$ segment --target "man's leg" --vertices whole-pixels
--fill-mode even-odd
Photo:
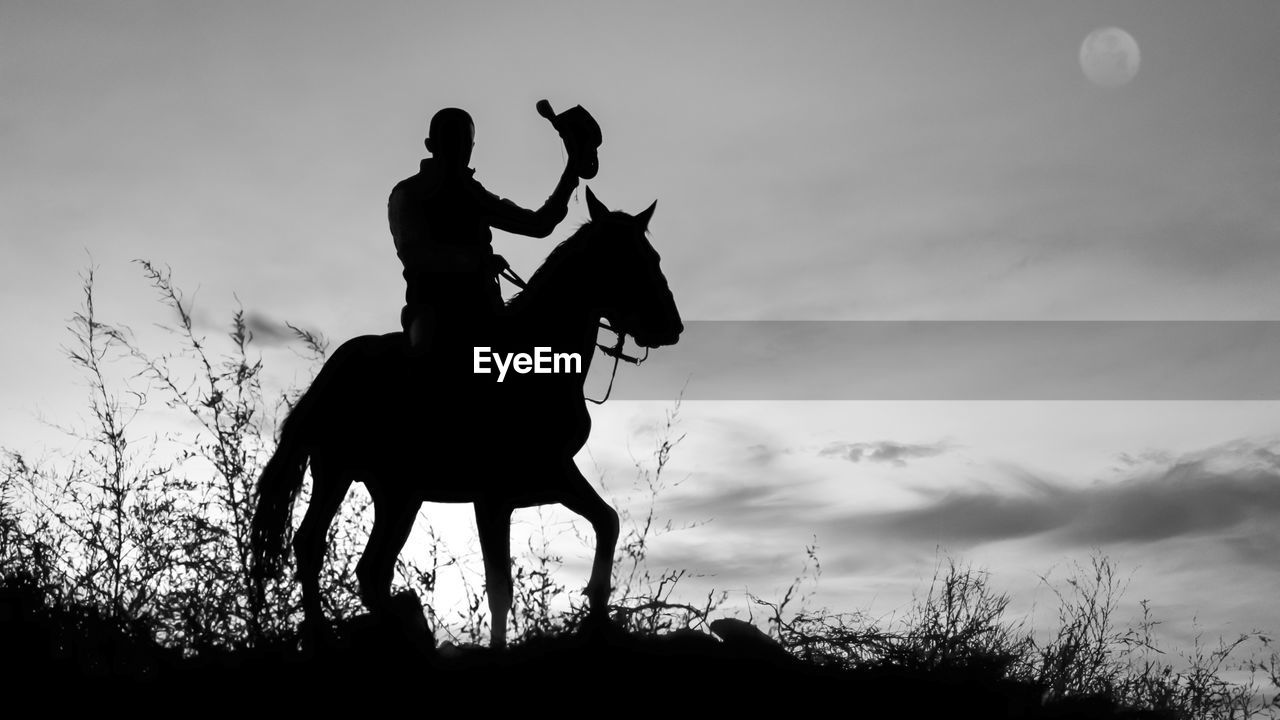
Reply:
[[[406,305],[402,312],[402,325],[408,339],[411,354],[415,356],[424,356],[430,350],[438,331],[438,317],[435,309],[427,305],[420,305],[412,306]]]

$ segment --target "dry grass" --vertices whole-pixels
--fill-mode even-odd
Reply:
[[[94,304],[92,271],[84,276],[84,303],[71,322],[68,355],[88,380],[86,425],[65,430],[77,443],[76,452],[37,461],[8,450],[0,467],[0,576],[5,597],[40,598],[41,618],[128,638],[136,658],[155,651],[194,654],[292,642],[300,615],[298,590],[291,581],[273,583],[258,595],[249,581],[249,528],[256,477],[273,446],[275,423],[297,395],[292,391],[268,394],[262,387],[262,365],[242,311],[234,312],[219,355],[193,325],[191,307],[166,271],[143,261],[140,268],[169,312],[176,347],[158,354],[147,353],[128,329],[101,321]],[[1035,685],[1046,699],[1103,696],[1124,705],[1190,718],[1276,717],[1280,661],[1270,636],[1256,632],[1171,654],[1158,648],[1149,602],[1136,629],[1117,627],[1114,617],[1125,588],[1110,560],[1097,554],[1061,584],[1043,580],[1057,594],[1058,623],[1048,639],[1037,639],[1024,621],[1009,616],[1010,597],[993,590],[988,574],[948,558],[939,562],[932,581],[901,620],[885,623],[862,614],[810,609],[800,588],[821,576],[816,542],[805,549],[805,570],[777,602],[748,596],[766,615],[772,637],[791,654],[810,665],[850,669],[891,666],[917,672],[965,671]],[[615,622],[631,633],[651,636],[704,628],[727,598],[713,591],[691,603],[682,597],[689,570],[651,569],[648,556],[655,540],[676,529],[658,519],[656,500],[672,486],[668,462],[681,441],[678,400],[666,416],[652,455],[637,462],[633,490],[648,501],[622,510],[623,533],[613,573]],[[535,537],[516,560],[516,596],[511,619],[514,643],[573,632],[586,617],[585,599],[558,579],[563,562],[545,533]],[[428,564],[401,558],[398,580],[424,598],[431,625],[460,643],[483,643],[489,631],[483,583],[463,572],[465,604],[437,611],[434,601],[441,572],[456,571],[464,564],[427,528]],[[329,615],[338,619],[360,613],[353,570],[369,526],[368,501],[349,501],[331,531],[324,581]],[[132,423],[154,404],[186,416],[192,431],[161,438],[134,433]],[[326,350],[323,338],[295,328],[298,346],[318,364]],[[1242,685],[1224,680],[1227,672],[1245,673],[1253,680]]]

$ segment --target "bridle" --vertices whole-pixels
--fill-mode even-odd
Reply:
[[[633,356],[624,352],[624,347],[627,331],[614,327],[603,321],[599,321],[598,325],[602,329],[615,334],[617,338],[616,343],[609,345],[597,342],[597,347],[606,355],[612,357],[614,361],[610,376],[609,384],[604,397],[598,400],[585,395],[583,399],[598,405],[602,405],[609,399],[620,360],[638,366],[648,359],[650,349],[646,347],[642,356]],[[513,270],[502,256],[495,255],[498,265],[498,276],[505,279],[520,290],[527,290],[527,282]]]

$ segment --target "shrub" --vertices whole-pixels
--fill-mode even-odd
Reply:
[[[149,354],[129,329],[101,321],[95,307],[93,270],[83,275],[84,303],[71,320],[68,356],[88,380],[86,425],[64,430],[80,444],[77,453],[33,460],[11,449],[0,460],[0,621],[11,648],[47,647],[51,659],[88,674],[149,673],[176,653],[188,655],[292,643],[300,613],[299,590],[291,578],[268,584],[260,594],[249,579],[249,530],[256,478],[272,447],[276,422],[297,398],[296,390],[264,391],[261,362],[242,309],[231,315],[226,353],[216,356],[193,322],[191,304],[173,284],[168,270],[139,262],[172,319],[164,328],[179,340],[174,350]],[[1258,631],[1209,645],[1197,639],[1176,665],[1154,639],[1157,625],[1147,600],[1136,628],[1121,628],[1114,619],[1126,587],[1109,559],[1098,553],[1060,584],[1043,578],[1058,600],[1058,625],[1041,641],[1024,621],[1009,617],[1010,597],[991,588],[990,574],[948,558],[939,561],[930,584],[900,620],[807,607],[812,597],[800,588],[821,578],[816,538],[807,548],[801,573],[776,602],[746,594],[751,607],[763,609],[773,637],[789,653],[813,666],[850,670],[889,668],[918,673],[964,672],[1041,687],[1047,700],[1093,697],[1188,718],[1252,718],[1280,710],[1280,660],[1271,637]],[[689,569],[651,569],[649,559],[653,542],[676,528],[659,520],[656,500],[674,484],[669,475],[671,454],[685,437],[679,430],[681,403],[678,398],[661,425],[652,455],[638,462],[631,490],[648,502],[620,503],[622,527],[611,611],[617,623],[631,633],[650,635],[702,628],[727,600],[727,593],[711,591],[697,603],[681,599]],[[489,630],[483,582],[427,525],[427,563],[403,555],[397,562],[397,580],[425,599],[429,622],[456,642],[484,642]],[[513,643],[572,631],[587,617],[585,599],[558,579],[564,561],[544,523],[514,562]],[[355,491],[330,529],[324,575],[326,613],[338,620],[361,612],[354,571],[371,519],[368,496]],[[135,421],[158,403],[190,429],[149,436],[135,430]],[[438,581],[445,571],[460,573],[466,602],[453,609],[435,607]],[[317,365],[327,351],[323,337],[289,325],[301,350]],[[108,371],[117,362],[129,363],[133,371],[121,379]],[[1248,674],[1245,684],[1224,679],[1230,672]]]

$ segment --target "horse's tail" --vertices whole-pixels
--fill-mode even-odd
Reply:
[[[332,417],[346,415],[339,406],[345,394],[343,388],[350,383],[350,372],[359,372],[359,363],[352,363],[352,359],[387,341],[374,336],[362,336],[346,342],[331,355],[313,381],[288,414],[282,426],[277,449],[266,465],[258,481],[256,504],[251,526],[251,576],[261,592],[264,581],[281,575],[288,553],[292,508],[303,482],[306,467],[311,455],[318,429],[326,425]]]
[[[257,483],[257,499],[251,527],[251,571],[253,579],[258,583],[280,576],[288,553],[288,532],[294,503],[302,485],[309,454],[304,435],[309,413],[312,390],[308,389],[290,412],[283,425],[277,449],[266,465]]]

